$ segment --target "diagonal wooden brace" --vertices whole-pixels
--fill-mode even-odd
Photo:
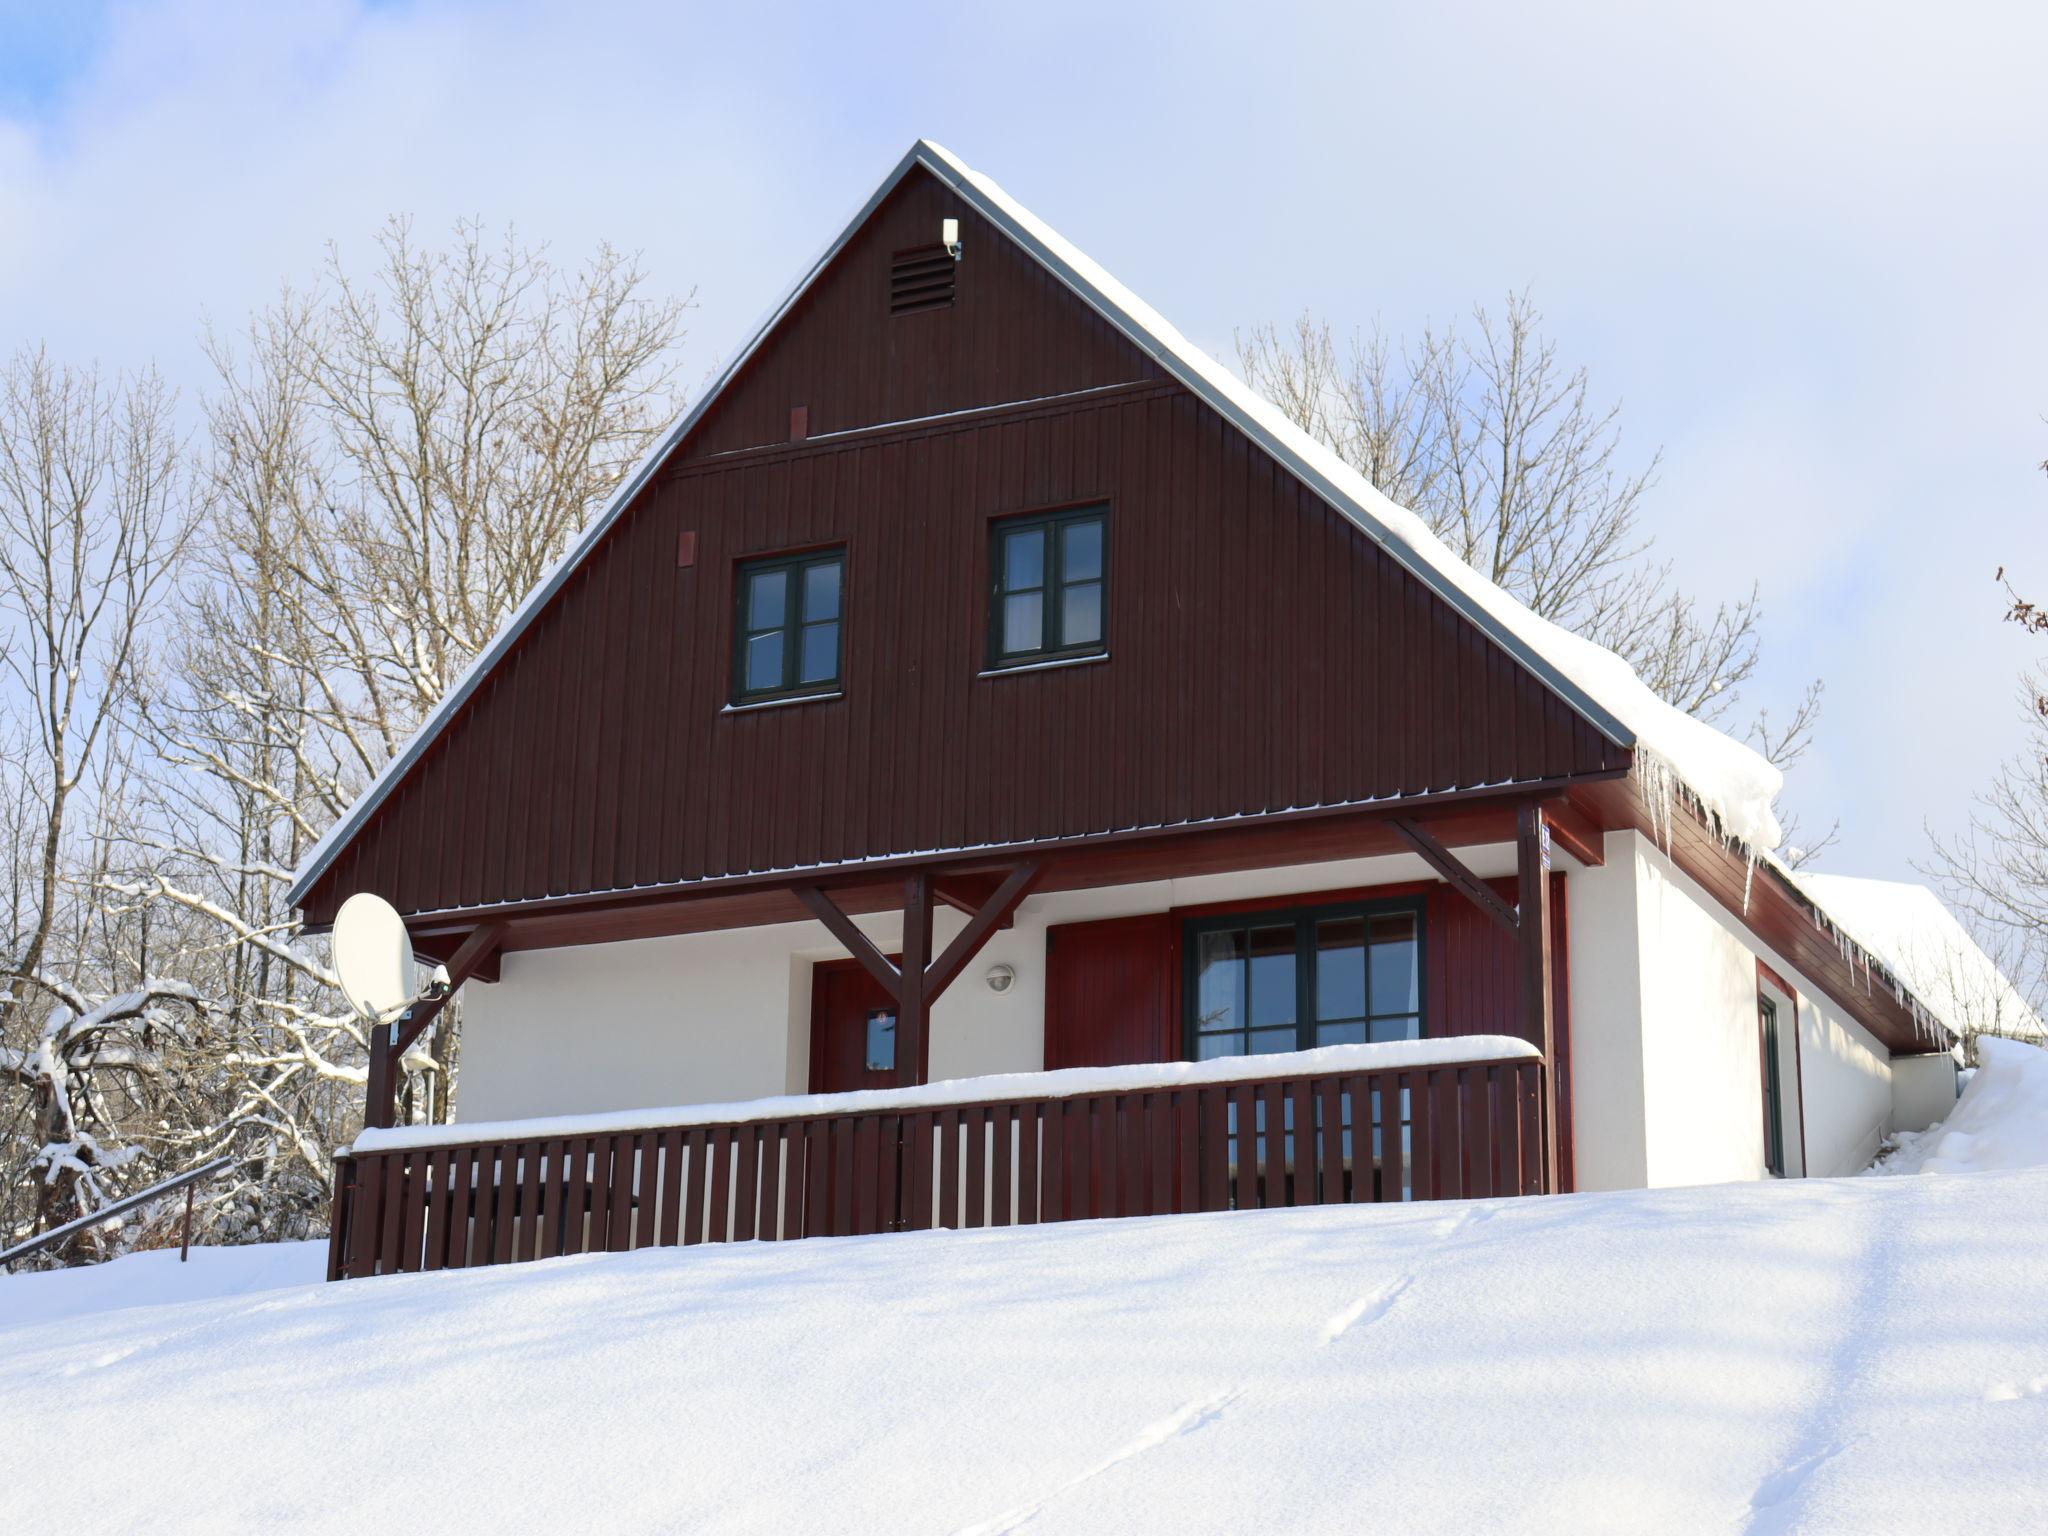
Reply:
[[[401,1057],[431,1024],[460,987],[478,973],[498,951],[508,927],[504,922],[487,922],[472,930],[457,948],[446,964],[449,980],[448,989],[436,997],[417,1002],[403,1017],[392,1049],[394,1057]]]
[[[1520,924],[1516,910],[1505,902],[1446,847],[1413,820],[1397,817],[1390,820],[1390,827],[1448,882],[1476,905],[1491,919],[1510,933],[1519,932]]]

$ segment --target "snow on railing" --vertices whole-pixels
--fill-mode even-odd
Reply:
[[[1546,1067],[1533,1047],[1518,1039],[1489,1036],[1354,1046],[1246,1058],[984,1077],[903,1089],[372,1134],[338,1159],[328,1273],[334,1279],[656,1247],[1313,1205],[1541,1194],[1551,1187]],[[458,1139],[418,1146],[421,1135]]]
[[[1330,1075],[1507,1060],[1540,1060],[1537,1047],[1515,1036],[1475,1035],[1322,1047],[1312,1050],[1215,1059],[988,1075],[940,1081],[915,1087],[765,1097],[746,1101],[645,1108],[567,1116],[370,1129],[359,1133],[350,1151],[356,1154],[491,1142],[565,1138],[754,1121],[935,1108],[953,1105],[1079,1097],[1138,1089],[1230,1083],[1302,1075]]]

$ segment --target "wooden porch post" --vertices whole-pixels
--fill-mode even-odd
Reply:
[[[395,1122],[397,1087],[397,1054],[392,1047],[396,1024],[378,1023],[369,1029],[368,1072],[363,1122],[366,1129],[390,1128]]]
[[[929,874],[919,870],[906,877],[903,910],[904,925],[898,995],[896,1042],[897,1077],[900,1086],[917,1086],[923,1082],[930,993],[927,970],[931,957],[933,930],[933,896]]]
[[[1550,838],[1543,811],[1537,803],[1524,803],[1518,811],[1517,864],[1519,906],[1517,932],[1519,944],[1523,1016],[1543,1054],[1543,1189],[1552,1194],[1559,1189],[1558,1063],[1555,1050],[1550,892]]]

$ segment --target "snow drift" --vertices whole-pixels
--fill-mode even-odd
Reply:
[[[0,1426],[12,1508],[54,1510],[97,1532],[348,1531],[1038,1532],[1274,1531],[1994,1533],[2036,1530],[2048,1492],[2048,1314],[2029,1300],[2048,1293],[2048,1169],[1953,1178],[1828,1180],[1463,1204],[1328,1208],[668,1250],[322,1285],[213,1273],[245,1294],[83,1314],[46,1304],[75,1274],[0,1279]],[[110,1265],[90,1278],[132,1303],[149,1256]]]
[[[1893,1174],[1945,1174],[2048,1166],[2048,1052],[2030,1043],[1980,1036],[1976,1043],[1979,1064],[1948,1118],[1924,1131],[1905,1135],[1874,1171]]]

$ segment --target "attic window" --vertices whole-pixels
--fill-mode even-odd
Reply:
[[[950,306],[953,302],[958,264],[944,245],[936,244],[896,253],[892,259],[890,278],[890,313],[899,316]]]

